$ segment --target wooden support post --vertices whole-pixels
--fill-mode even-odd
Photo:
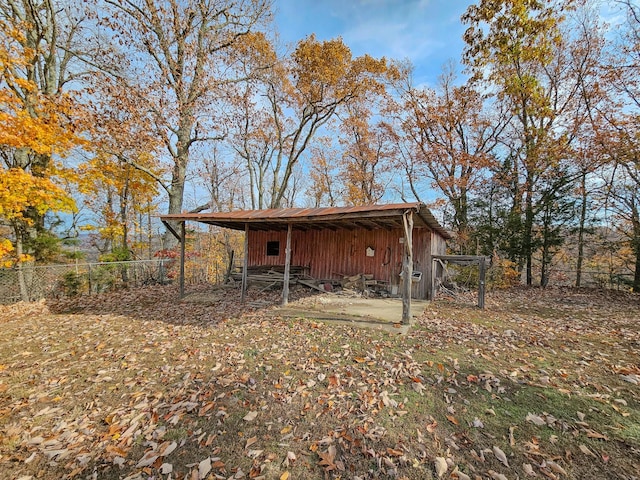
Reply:
[[[410,209],[403,214],[403,222],[405,239],[404,243],[403,266],[403,281],[402,300],[403,304],[402,315],[402,324],[406,325],[410,325],[411,321],[411,302],[413,263],[412,241],[413,225],[413,212]]]
[[[288,305],[289,289],[290,274],[291,252],[291,247],[292,225],[290,222],[288,225],[286,242],[285,255],[285,262],[284,277],[282,299],[282,305]]]
[[[438,270],[437,259],[431,257],[431,275],[430,290],[428,300],[434,301],[437,293],[436,288],[436,282],[438,274]]]
[[[241,302],[245,302],[246,290],[247,292],[248,272],[248,244],[249,228],[249,224],[245,223],[244,253],[243,268],[242,272],[241,293]]]
[[[180,298],[184,298],[185,284],[185,255],[186,233],[186,222],[182,220],[181,224],[180,239]]]
[[[231,250],[229,257],[229,263],[227,269],[227,270],[224,276],[223,283],[226,284],[230,282],[232,272],[233,272],[234,263],[235,251]]]
[[[487,258],[483,257],[479,259],[479,277],[478,300],[478,307],[484,310],[485,304],[485,288],[486,266],[486,259]]]

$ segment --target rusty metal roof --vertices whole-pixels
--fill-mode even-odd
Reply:
[[[341,207],[268,209],[262,210],[244,210],[229,212],[201,213],[167,214],[160,217],[163,222],[170,221],[192,221],[214,225],[237,230],[244,230],[246,225],[253,230],[282,230],[287,229],[288,224],[292,224],[292,228],[301,230],[329,228],[333,229],[344,228],[349,229],[364,228],[370,230],[381,228],[402,228],[402,216],[405,211],[414,210],[414,226],[419,227],[428,227],[436,231],[445,238],[451,238],[450,234],[440,225],[431,212],[423,203],[418,202],[393,204]]]

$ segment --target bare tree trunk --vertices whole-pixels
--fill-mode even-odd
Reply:
[[[635,253],[635,267],[634,278],[632,287],[632,291],[637,293],[640,292],[640,237],[637,241],[638,245],[636,246]]]
[[[184,195],[186,172],[186,167],[188,159],[188,152],[182,152],[180,157],[175,158],[175,164],[172,172],[171,187],[168,192],[169,205],[167,214],[180,214],[182,210]],[[177,239],[167,230],[164,235],[164,248],[171,249],[177,245]],[[173,227],[177,231],[177,223]]]
[[[633,227],[632,234],[633,236],[631,240],[633,250],[635,255],[634,276],[632,287],[632,292],[640,292],[640,213],[635,202],[632,206],[632,223]]]
[[[27,288],[27,284],[25,276],[24,266],[22,260],[23,254],[24,254],[22,237],[23,233],[16,225],[14,229],[16,240],[16,251],[17,261],[16,268],[17,272],[20,295],[21,300],[25,302],[29,302],[29,293]]]
[[[578,248],[576,270],[576,274],[575,287],[581,287],[582,268],[584,259],[584,239],[586,219],[587,205],[586,176],[586,172],[583,170],[581,177],[581,198],[582,202],[580,214],[578,236],[578,242],[577,246]]]
[[[533,246],[533,226],[534,220],[533,197],[533,189],[532,187],[533,177],[532,173],[528,173],[527,178],[526,189],[525,212],[525,219],[523,227],[523,252],[526,264],[526,285],[531,286],[533,282],[532,268]]]

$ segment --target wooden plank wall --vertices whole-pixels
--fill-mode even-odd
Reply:
[[[372,274],[376,280],[385,280],[391,285],[399,285],[399,274],[402,268],[402,260],[403,244],[399,242],[403,235],[402,229],[386,230],[353,230],[339,229],[334,231],[330,230],[313,230],[303,231],[293,230],[292,235],[292,250],[291,265],[309,266],[309,274],[316,279],[340,279],[344,276],[356,275],[361,273]],[[266,265],[285,265],[286,232],[249,231],[249,266]],[[413,285],[413,297],[424,299],[429,291],[431,282],[427,271],[431,269],[431,241],[432,231],[427,228],[415,228],[414,233],[414,270],[423,272],[422,281]],[[280,251],[278,256],[266,256],[266,246],[268,241],[280,241]],[[374,248],[374,257],[366,256],[367,248]]]
[[[426,298],[432,301],[435,296],[436,278],[441,278],[444,274],[443,267],[439,264],[435,264],[431,258],[430,262],[431,266],[431,277],[427,286],[428,289]],[[433,236],[431,255],[446,255],[446,240],[439,235],[435,234]]]

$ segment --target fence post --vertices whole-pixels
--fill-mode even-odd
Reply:
[[[90,262],[88,265],[88,292],[90,296],[92,292],[92,270]]]
[[[485,308],[485,284],[486,268],[485,257],[482,257],[479,261],[479,277],[478,300],[478,306],[481,310]]]

